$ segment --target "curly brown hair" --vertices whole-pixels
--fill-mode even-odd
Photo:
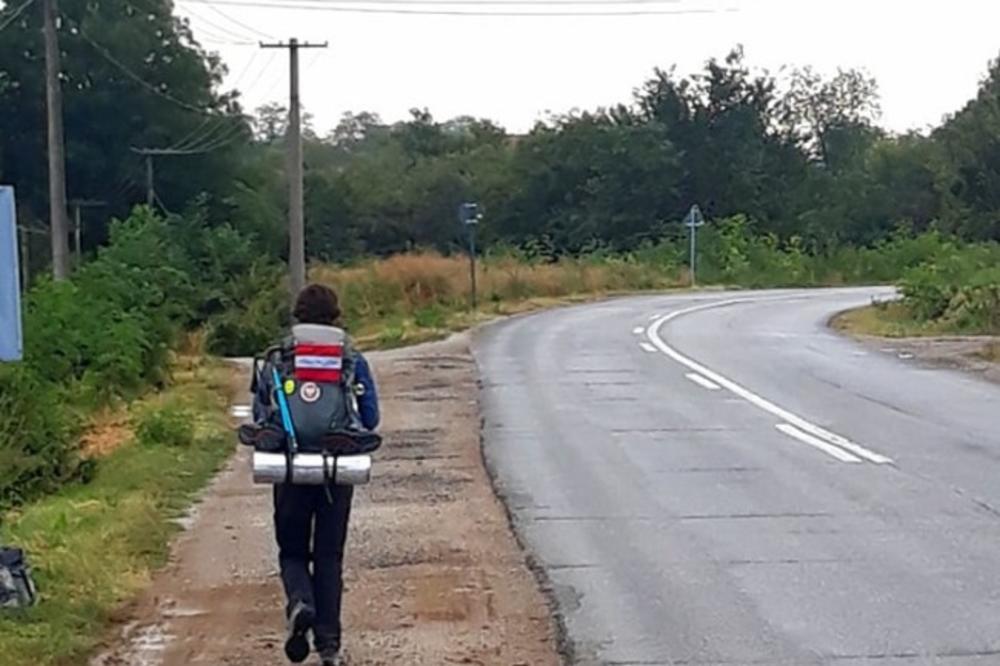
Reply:
[[[337,294],[327,286],[316,284],[309,284],[298,294],[293,311],[293,315],[298,322],[304,324],[332,325],[337,324],[341,316],[341,311]]]

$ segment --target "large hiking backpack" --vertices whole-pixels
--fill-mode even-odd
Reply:
[[[293,328],[291,340],[282,351],[282,362],[276,363],[300,449],[304,451],[323,451],[325,438],[332,432],[344,432],[361,431],[361,426],[354,393],[354,355],[347,343],[347,335],[342,329],[330,326],[298,325]]]
[[[293,328],[291,338],[280,347],[269,350],[265,355],[263,366],[257,368],[257,373],[269,373],[275,370],[278,378],[255,376],[255,385],[264,380],[283,395],[299,452],[322,452],[344,455],[372,452],[379,447],[381,440],[377,434],[364,430],[358,413],[355,377],[355,354],[344,331],[336,326],[298,325]],[[241,440],[261,450],[288,450],[288,439],[282,425],[280,397],[272,395],[271,415],[267,423],[241,430]]]
[[[23,608],[34,605],[37,601],[37,592],[31,571],[21,550],[12,548],[0,547],[0,609]]]

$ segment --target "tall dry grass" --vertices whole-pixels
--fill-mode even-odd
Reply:
[[[420,328],[447,328],[452,314],[467,310],[470,284],[470,271],[467,256],[443,256],[434,252],[425,251],[397,255],[348,267],[324,265],[312,267],[309,279],[335,287],[340,295],[348,322],[357,329],[368,329],[375,324],[381,328],[406,327],[415,321]],[[503,313],[533,299],[553,299],[675,287],[681,285],[681,277],[674,268],[631,260],[604,258],[567,258],[554,263],[528,262],[516,257],[485,257],[476,265],[480,308],[487,313]]]

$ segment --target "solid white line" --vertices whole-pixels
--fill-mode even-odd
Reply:
[[[646,351],[652,353],[656,353],[658,349],[651,344],[647,342],[640,342],[640,346]]]
[[[716,384],[696,373],[689,373],[685,375],[689,380],[709,390],[717,391],[722,389],[720,386]]]
[[[665,343],[659,333],[663,325],[679,317],[699,311],[743,303],[770,300],[782,300],[782,296],[774,298],[739,298],[713,302],[679,310],[658,318],[647,330],[647,336],[653,345],[672,359],[705,377],[754,405],[803,431],[848,451],[875,464],[893,464],[893,459],[869,450],[842,436],[822,428],[758,395],[716,372],[681,354]],[[793,299],[797,296],[784,296],[787,301]]]
[[[645,328],[640,326],[641,327],[636,327],[633,331],[633,333],[637,335],[641,335],[645,333]]]
[[[843,450],[802,431],[795,427],[789,424],[779,424],[775,427],[784,434],[789,436],[818,449],[839,460],[846,463],[863,463],[861,459]]]

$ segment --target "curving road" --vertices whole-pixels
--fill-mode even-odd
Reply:
[[[551,311],[487,327],[474,343],[482,375],[485,451],[521,537],[551,582],[576,663],[624,665],[1000,664],[1000,387],[957,372],[928,369],[889,352],[864,348],[827,330],[829,316],[888,293],[878,288],[642,297]]]

